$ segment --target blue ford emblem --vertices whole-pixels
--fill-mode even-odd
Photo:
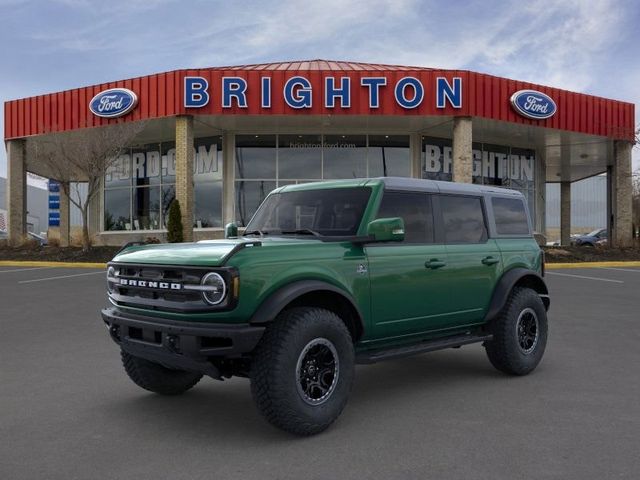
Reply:
[[[552,98],[545,94],[534,90],[521,90],[514,93],[511,97],[511,103],[514,109],[522,116],[532,119],[548,119],[554,115],[557,109],[556,105]]]
[[[106,118],[113,118],[123,116],[132,110],[137,104],[137,96],[133,91],[123,88],[115,88],[104,90],[93,97],[89,104],[89,108],[94,115]]]

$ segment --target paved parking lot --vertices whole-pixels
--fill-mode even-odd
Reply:
[[[493,370],[479,345],[358,368],[355,387],[346,410],[333,428],[319,436],[301,439],[280,432],[263,421],[254,408],[246,379],[234,379],[222,383],[207,379],[182,397],[164,398],[140,390],[123,374],[116,347],[109,338],[97,312],[105,302],[103,274],[99,270],[2,267],[0,273],[0,479],[264,479],[268,478],[351,479],[584,479],[639,478],[640,462],[640,268],[550,270],[547,278],[552,296],[549,345],[544,360],[532,376],[510,378]]]

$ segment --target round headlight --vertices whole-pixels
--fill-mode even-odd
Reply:
[[[107,273],[107,289],[109,293],[113,293],[114,289],[114,287],[112,281],[115,281],[116,271],[115,273],[115,268],[112,266],[108,268]]]
[[[201,285],[206,288],[202,290],[203,299],[210,305],[216,305],[220,303],[224,300],[226,293],[226,285],[224,280],[220,274],[212,272],[205,275],[202,279]]]

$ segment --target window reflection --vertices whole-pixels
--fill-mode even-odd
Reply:
[[[246,226],[252,216],[269,192],[276,188],[276,181],[236,181],[235,185],[236,203],[236,221],[239,226]]]
[[[164,142],[137,146],[127,149],[125,153],[118,157],[105,176],[104,209],[104,230],[153,230],[166,228],[168,217],[168,209],[175,196],[175,142]],[[195,139],[194,144],[194,226],[203,228],[222,227],[222,136],[212,136]],[[120,188],[131,185],[135,188]]]
[[[130,210],[131,188],[120,188],[120,189],[105,190],[104,201],[104,230],[108,231],[127,230],[131,230],[131,214]]]
[[[237,135],[235,152],[236,158],[236,178],[251,179],[272,179],[276,178],[276,135]]]
[[[259,200],[272,188],[289,184],[310,182],[329,179],[360,178],[375,176],[410,176],[411,167],[408,135],[357,135],[282,134],[278,135],[244,135],[236,137],[236,220],[241,225],[245,225],[259,204]],[[238,182],[242,179],[262,179],[263,183]]]
[[[323,179],[336,179],[363,178],[367,176],[367,162],[366,135],[326,135],[323,147]]]
[[[195,202],[194,209],[194,228],[217,228],[222,227],[222,181],[217,182],[197,183],[194,186],[194,198]]]
[[[134,230],[153,230],[161,228],[160,221],[160,187],[148,187],[144,188],[140,187],[134,189],[133,216],[133,221],[132,225]]]
[[[278,140],[278,178],[283,179],[297,179],[301,178],[318,179],[322,178],[322,135],[279,135]]]
[[[405,135],[369,135],[368,160],[368,177],[395,176],[407,177],[411,175],[410,153],[409,136]]]
[[[536,154],[535,150],[474,142],[472,146],[472,157],[473,161],[472,180],[474,184],[483,184],[500,186],[520,191],[527,200],[532,217],[535,218],[535,184]],[[452,181],[452,140],[425,136],[422,139],[422,178],[438,180]]]

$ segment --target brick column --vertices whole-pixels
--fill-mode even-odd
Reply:
[[[70,204],[69,197],[65,191],[62,184],[60,190],[60,217],[59,236],[60,246],[64,247],[68,247],[70,243]],[[67,190],[71,187],[68,184],[65,186]]]
[[[564,246],[570,245],[571,223],[571,182],[565,181],[560,183],[560,244]]]
[[[615,161],[612,181],[614,185],[613,192],[613,231],[609,233],[609,239],[612,246],[621,247],[628,247],[632,245],[632,176],[631,168],[633,143],[624,141],[617,141],[614,146],[615,156]]]
[[[472,183],[473,162],[472,149],[472,121],[471,117],[455,117],[453,125],[452,171],[453,182]]]
[[[235,135],[224,132],[222,142],[223,164],[223,183],[222,190],[223,194],[222,205],[222,214],[223,226],[236,220],[235,215]]]
[[[7,181],[6,198],[8,238],[9,244],[15,246],[19,245],[24,241],[26,233],[26,214],[27,198],[26,163],[25,154],[26,146],[24,140],[11,140],[6,143],[7,147]]]
[[[178,116],[176,118],[175,133],[176,155],[176,198],[180,204],[182,216],[183,233],[184,241],[189,242],[193,241],[194,198],[193,176],[194,158],[193,116]]]

